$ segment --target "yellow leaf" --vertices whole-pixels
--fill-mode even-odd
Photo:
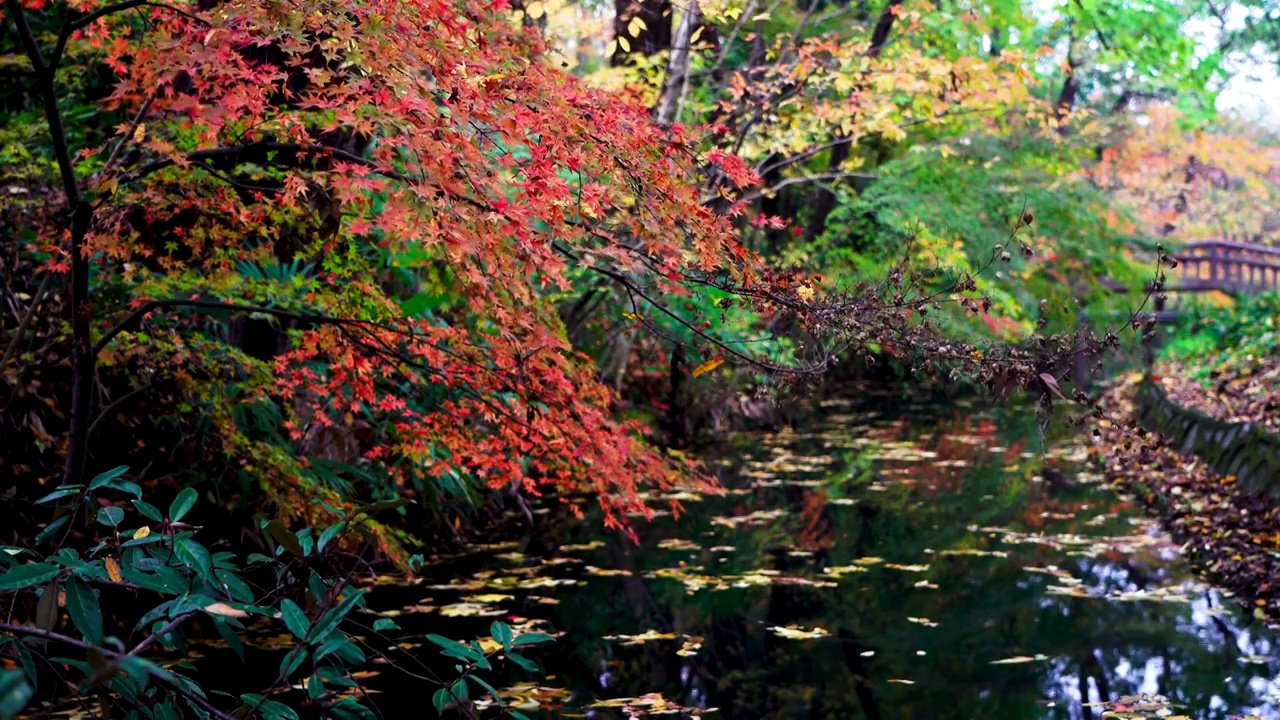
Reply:
[[[110,579],[114,582],[121,582],[123,578],[118,562],[113,557],[106,557],[104,560],[104,565]]]
[[[607,45],[605,51],[605,55],[610,56],[614,55],[617,49],[618,45],[617,41],[610,41]]]
[[[537,19],[541,17],[545,14],[545,8],[543,2],[536,0],[526,7],[526,15],[532,19]]]
[[[620,36],[616,40],[619,47],[625,52],[630,52],[631,48],[630,44],[626,37]]]
[[[133,134],[133,140],[136,142],[142,142],[146,135],[146,128],[145,124],[139,124],[135,130]]]
[[[689,41],[691,45],[697,42],[700,38],[704,29],[703,26],[699,26],[692,34]]]
[[[148,537],[151,533],[149,526],[142,526],[134,531],[133,538],[134,540],[142,539]]]
[[[644,22],[638,17],[634,17],[629,21],[627,28],[628,34],[632,37],[638,37],[642,31],[646,29]]]
[[[714,370],[722,365],[725,360],[717,358],[704,363],[695,368],[692,373],[692,377],[696,378]]]

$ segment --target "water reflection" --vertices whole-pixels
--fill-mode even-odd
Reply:
[[[480,553],[449,565],[460,577],[437,582],[427,598],[421,589],[382,590],[382,599],[465,609],[446,620],[450,636],[485,635],[489,611],[537,620],[564,634],[543,659],[550,677],[539,682],[568,692],[543,705],[596,718],[645,714],[669,702],[688,708],[713,708],[723,718],[1091,718],[1101,715],[1100,703],[1141,694],[1167,696],[1175,713],[1195,718],[1280,715],[1280,663],[1272,657],[1273,633],[1187,574],[1176,547],[1135,508],[1075,465],[1080,456],[1067,445],[1040,455],[1040,432],[1030,412],[951,409],[946,413],[898,403],[894,413],[861,411],[850,403],[831,402],[801,431],[741,438],[719,458],[726,496],[702,498],[682,495],[683,515],[640,527],[642,544],[590,534],[556,543],[523,543],[518,552]],[[388,717],[400,717],[406,695],[389,686],[377,702]],[[441,631],[430,613],[401,619],[406,629]]]

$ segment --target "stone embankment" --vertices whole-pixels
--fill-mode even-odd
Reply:
[[[1189,561],[1209,581],[1232,592],[1258,616],[1272,622],[1280,622],[1280,438],[1265,422],[1233,416],[1229,420],[1209,414],[1205,403],[1181,402],[1183,386],[1172,391],[1165,380],[1134,376],[1126,379],[1108,391],[1103,401],[1109,419],[1100,422],[1091,453],[1114,485],[1141,500],[1182,544]]]

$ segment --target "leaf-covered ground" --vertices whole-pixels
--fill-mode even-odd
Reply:
[[[1280,432],[1280,357],[1268,356],[1246,365],[1226,362],[1208,370],[1206,379],[1197,377],[1206,373],[1195,372],[1190,365],[1179,362],[1164,362],[1158,366],[1155,374],[1173,400],[1185,407],[1195,408],[1214,417],[1234,422],[1250,422],[1262,424],[1273,432]]]
[[[1213,583],[1231,591],[1259,617],[1273,624],[1280,621],[1280,527],[1280,509],[1273,501],[1251,497],[1237,491],[1234,477],[1218,474],[1198,458],[1177,453],[1158,437],[1137,438],[1131,429],[1126,428],[1134,416],[1137,377],[1130,377],[1109,392],[1106,401],[1112,420],[1100,422],[1091,453],[1106,466],[1107,477],[1142,499],[1150,510],[1159,514],[1193,565]],[[1228,402],[1220,398],[1200,399],[1196,406],[1211,412],[1211,404]],[[1166,387],[1178,387],[1189,381],[1165,377]],[[1185,393],[1174,398],[1191,402]]]

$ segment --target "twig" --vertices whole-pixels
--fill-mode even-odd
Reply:
[[[8,345],[4,354],[0,359],[0,376],[20,344],[21,340],[32,320],[38,307],[41,303],[51,284],[54,272],[46,270],[44,277],[33,298],[30,305],[15,331]]]

